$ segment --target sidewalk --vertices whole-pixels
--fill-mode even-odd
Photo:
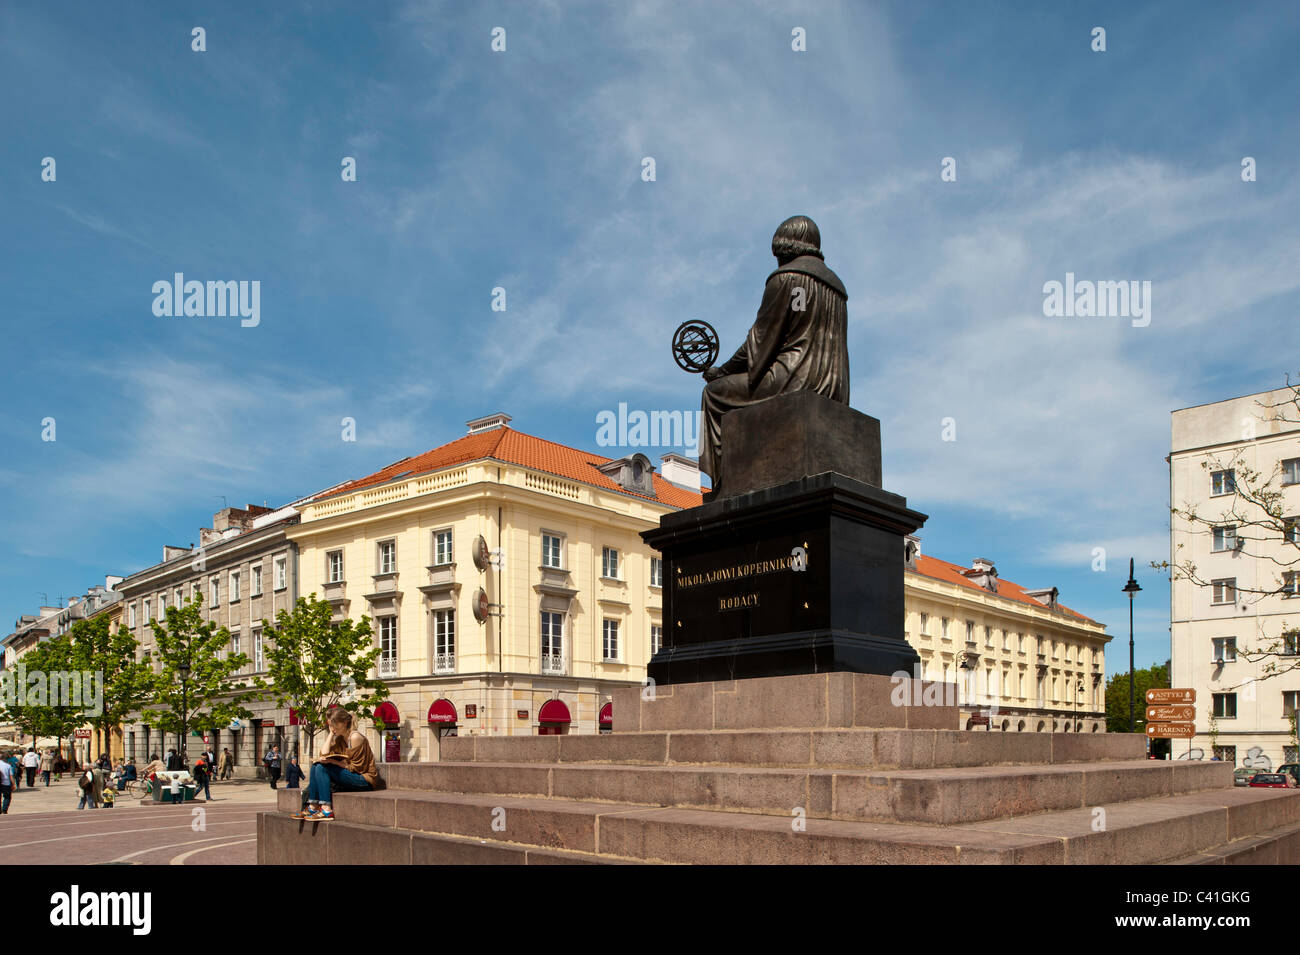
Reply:
[[[38,775],[35,788],[29,790],[25,785],[14,792],[9,809],[9,816],[37,813],[76,811],[82,793],[72,775],[66,773],[62,782],[51,779],[51,785],[46,789]],[[242,805],[275,803],[276,797],[266,780],[245,780],[234,779],[221,782],[212,782],[210,786],[213,798],[211,805]],[[141,799],[118,794],[116,805],[109,812],[129,811],[142,805]],[[7,824],[8,816],[0,816],[0,826]],[[185,805],[206,805],[200,796],[199,801]],[[151,800],[144,805],[153,805]]]

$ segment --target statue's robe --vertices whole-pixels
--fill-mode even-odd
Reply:
[[[768,278],[758,314],[743,346],[719,368],[726,374],[707,383],[703,392],[700,446],[700,468],[711,477],[715,496],[720,491],[722,480],[721,418],[728,411],[753,404],[779,394],[808,390],[846,404],[849,400],[849,367],[847,347],[847,293],[840,279],[817,256],[799,256],[775,270]],[[795,307],[800,304],[798,290],[802,290],[802,311]],[[778,446],[771,453],[781,453]]]

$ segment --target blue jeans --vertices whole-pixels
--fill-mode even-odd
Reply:
[[[8,811],[12,796],[12,786],[0,786],[0,813],[7,813]]]
[[[304,806],[307,802],[332,803],[332,791],[370,791],[373,787],[365,778],[358,774],[336,765],[321,763],[313,763],[311,767],[309,785],[304,797]]]

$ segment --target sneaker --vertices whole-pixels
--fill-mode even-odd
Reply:
[[[307,819],[314,819],[319,813],[318,807],[305,807],[291,814],[291,818],[302,820]]]
[[[332,809],[328,810],[319,810],[316,815],[312,817],[314,821],[331,821],[335,818]]]

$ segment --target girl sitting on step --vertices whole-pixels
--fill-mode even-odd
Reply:
[[[355,729],[352,714],[339,706],[328,717],[329,740],[322,754],[313,761],[303,807],[293,818],[315,821],[328,821],[334,818],[332,810],[332,791],[370,791],[378,785],[379,777],[371,749],[365,736]]]

